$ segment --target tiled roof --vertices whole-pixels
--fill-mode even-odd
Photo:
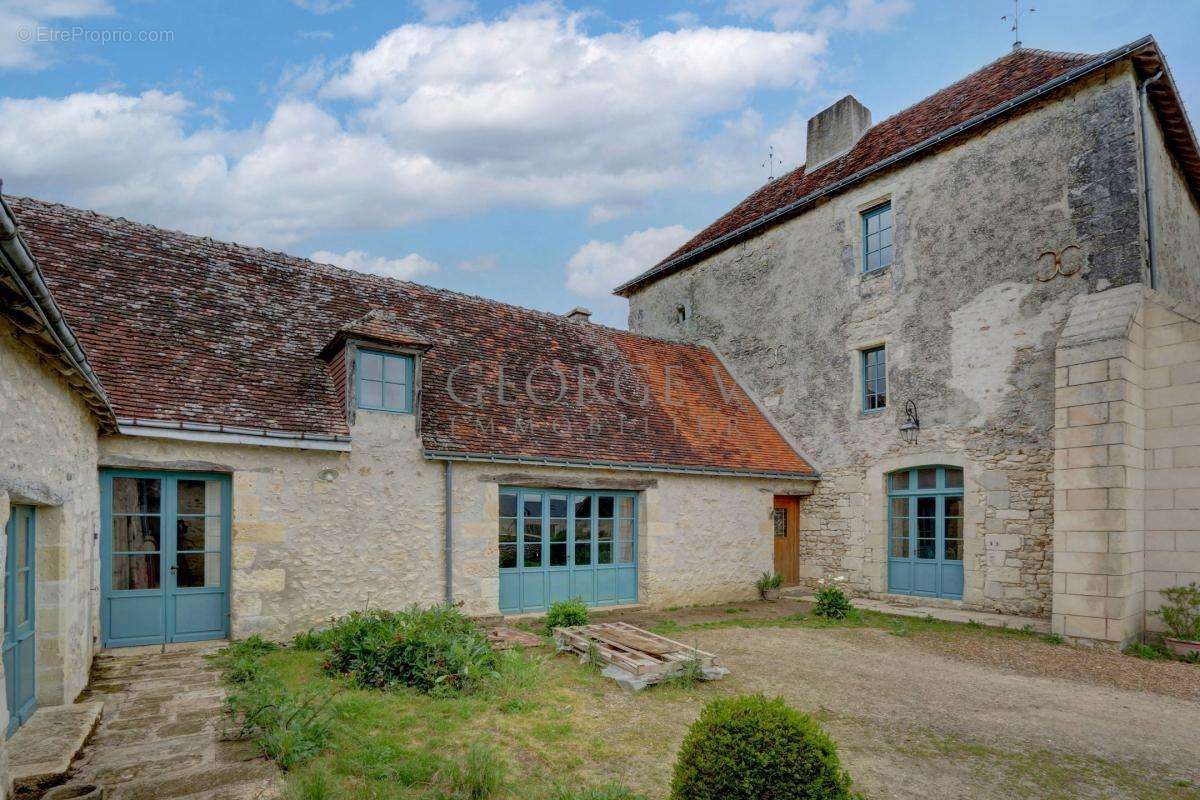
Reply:
[[[346,270],[282,254],[192,236],[30,199],[8,198],[23,233],[121,418],[265,429],[269,432],[345,435],[346,421],[329,371],[317,355],[348,326],[430,343],[423,365],[421,435],[427,452],[761,473],[812,474],[812,470],[734,382],[711,351],[424,286]],[[642,406],[632,375],[644,378],[650,399]],[[557,365],[568,387],[559,402],[560,377],[547,364]],[[542,406],[521,398],[528,382]],[[455,368],[454,388],[461,404],[447,388]],[[613,388],[616,373],[622,374],[620,394]],[[502,367],[506,391],[497,391]]]
[[[1037,88],[1091,66],[1098,67],[1136,51],[1151,52],[1160,60],[1153,38],[1146,38],[1101,55],[1062,53],[1026,48],[1015,50],[929,97],[871,127],[848,153],[808,173],[803,165],[760,188],[649,270],[616,288],[616,294],[626,294],[760,230],[807,209],[813,199],[829,190],[839,190],[864,177],[863,171],[911,156],[942,134],[951,135],[976,129],[968,126],[990,112],[1001,111]]]
[[[383,309],[375,309],[368,312],[361,317],[341,327],[322,351],[321,358],[328,358],[341,348],[347,339],[359,339],[401,347],[425,349],[431,345],[430,341],[401,322],[395,312]]]

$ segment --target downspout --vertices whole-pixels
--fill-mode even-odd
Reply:
[[[1146,211],[1146,239],[1148,250],[1147,260],[1149,283],[1150,289],[1156,289],[1156,243],[1151,180],[1149,148],[1146,116],[1149,105],[1148,90],[1149,85],[1161,79],[1164,71],[1160,70],[1142,83],[1139,92],[1139,119],[1142,148],[1142,161],[1144,192],[1144,203]]]
[[[445,524],[444,540],[445,586],[445,603],[454,604],[453,579],[453,505],[452,501],[453,481],[453,464],[452,460],[445,460],[444,465],[444,486],[445,498],[444,502]]]

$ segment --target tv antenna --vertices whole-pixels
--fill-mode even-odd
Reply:
[[[1013,34],[1013,49],[1016,50],[1022,48],[1022,43],[1020,39],[1019,29],[1020,21],[1022,14],[1028,15],[1035,12],[1036,8],[1030,7],[1023,12],[1021,8],[1021,0],[1013,0],[1013,12],[1011,16],[1011,20],[1012,24],[1010,29]],[[1003,15],[1000,20],[1007,21],[1010,19],[1010,15]]]
[[[769,175],[767,181],[767,182],[772,182],[775,178],[774,174],[776,165],[782,166],[782,160],[775,155],[773,145],[769,145],[769,150],[768,159],[762,163],[762,167],[768,168]]]

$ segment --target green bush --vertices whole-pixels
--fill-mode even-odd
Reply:
[[[353,613],[334,622],[322,635],[328,657],[324,667],[329,671],[349,675],[358,686],[373,688],[387,688],[398,685],[412,686],[426,693],[449,694],[474,690],[486,679],[496,674],[497,658],[482,632],[455,607],[442,605],[424,609],[415,606],[404,612],[373,611]]]
[[[760,594],[762,594],[769,590],[779,589],[783,583],[783,576],[777,572],[764,571],[756,581],[755,585]]]
[[[546,630],[552,632],[554,628],[587,625],[590,619],[587,606],[581,598],[573,598],[573,599],[555,602],[551,605],[546,617]]]
[[[813,719],[790,708],[781,699],[769,700],[760,694],[742,697],[718,699],[710,702],[690,729],[680,749],[672,783],[671,800],[847,800],[853,796],[850,791],[851,778],[841,768],[834,743]]]
[[[1166,602],[1159,610],[1151,613],[1160,615],[1173,638],[1190,641],[1200,641],[1200,585],[1194,582],[1184,586],[1179,586],[1162,589],[1160,593]]]
[[[303,694],[291,692],[280,681],[260,675],[254,679],[232,689],[226,699],[226,710],[238,726],[235,737],[254,739],[266,756],[274,761],[284,770],[292,769],[320,752],[329,742],[332,732],[332,716],[328,708],[330,698],[310,693]]]
[[[297,650],[304,651],[323,651],[328,645],[328,637],[329,631],[326,629],[311,628],[307,631],[299,633],[294,636],[292,642],[292,647]]]
[[[831,619],[843,619],[849,616],[853,608],[847,595],[835,584],[823,581],[816,595],[817,601],[812,613],[816,616]]]

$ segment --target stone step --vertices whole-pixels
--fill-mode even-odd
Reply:
[[[91,701],[76,704],[41,708],[13,734],[7,744],[9,768],[15,791],[31,791],[60,782],[69,772],[72,762],[99,723],[103,708],[103,702]]]

